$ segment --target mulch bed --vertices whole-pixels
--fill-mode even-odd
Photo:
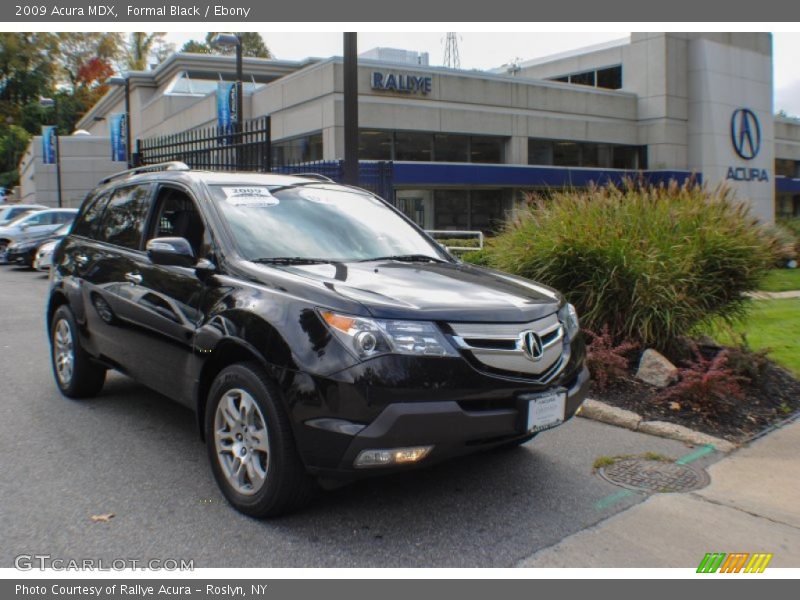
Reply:
[[[769,360],[759,381],[745,387],[745,398],[726,411],[707,414],[694,410],[692,406],[680,403],[680,409],[675,410],[670,405],[672,400],[663,400],[658,397],[660,391],[634,378],[633,373],[606,391],[593,389],[589,396],[611,405],[638,413],[646,420],[658,420],[674,423],[734,442],[742,442],[772,425],[786,419],[800,411],[800,381]]]

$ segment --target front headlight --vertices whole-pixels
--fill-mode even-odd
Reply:
[[[443,357],[448,356],[458,356],[457,352],[440,331],[434,323],[421,321],[389,320],[374,319],[340,314],[329,311],[321,310],[320,315],[337,338],[342,343],[359,358],[363,359],[390,353],[419,356]]]
[[[575,308],[571,303],[567,303],[558,310],[558,318],[564,327],[566,340],[569,341],[579,332],[580,326],[578,316]]]

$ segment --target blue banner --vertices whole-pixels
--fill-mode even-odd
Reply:
[[[110,130],[111,156],[111,161],[126,162],[128,159],[127,154],[127,117],[125,113],[110,114],[109,126]]]
[[[239,116],[237,113],[237,85],[233,82],[229,82],[219,81],[217,88],[217,122],[221,133],[232,133],[239,120]],[[226,140],[226,143],[231,143],[232,140]]]
[[[44,164],[55,164],[57,159],[56,140],[56,126],[42,126],[42,160]]]

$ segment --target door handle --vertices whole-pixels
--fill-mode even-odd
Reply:
[[[141,274],[133,272],[127,272],[124,277],[127,281],[135,285],[141,284],[143,279]]]

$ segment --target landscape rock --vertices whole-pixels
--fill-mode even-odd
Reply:
[[[718,451],[726,453],[731,451],[738,446],[728,441],[672,423],[661,421],[642,421],[638,427],[638,431],[648,434],[673,439],[700,446],[711,445]]]
[[[646,349],[642,356],[636,375],[637,379],[655,387],[664,388],[678,380],[678,369],[665,357],[654,349]]]
[[[636,413],[631,411],[615,407],[602,402],[591,399],[586,399],[581,409],[580,416],[586,418],[621,427],[635,430],[643,418]]]

